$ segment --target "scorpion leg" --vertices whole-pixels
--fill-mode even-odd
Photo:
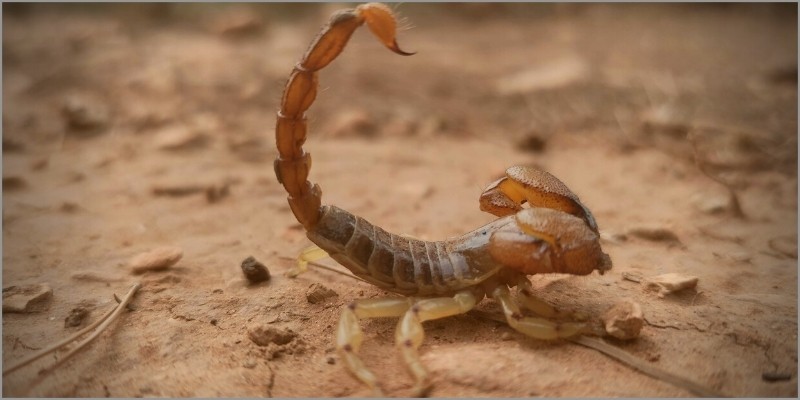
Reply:
[[[315,261],[329,257],[328,253],[316,245],[312,245],[302,250],[298,256],[296,266],[287,271],[285,275],[290,278],[294,278],[307,271],[309,262]]]
[[[396,344],[404,360],[415,380],[415,397],[422,397],[430,386],[427,380],[427,373],[419,358],[418,349],[424,338],[424,331],[421,322],[465,313],[472,309],[478,301],[474,293],[467,291],[457,293],[451,298],[442,298],[424,299],[417,302],[408,310],[398,324],[396,335]]]
[[[585,325],[581,323],[563,323],[553,322],[543,318],[525,317],[521,314],[519,307],[513,300],[507,287],[503,286],[499,286],[492,292],[492,297],[500,303],[509,325],[516,330],[534,338],[546,340],[551,340],[570,337],[581,333]]]
[[[535,295],[535,292],[530,282],[525,277],[518,282],[518,294],[517,298],[520,306],[542,317],[550,319],[555,318],[568,318],[573,320],[584,321],[588,319],[588,315],[578,312],[566,312],[558,309]]]
[[[547,172],[530,166],[514,166],[506,169],[506,176],[490,184],[480,196],[480,209],[500,217],[514,214],[523,209],[521,205],[527,202],[531,207],[540,207],[553,209],[565,212],[583,219],[594,232],[598,232],[597,225],[590,211],[582,204],[577,196],[559,179]]]
[[[349,371],[373,390],[374,396],[381,397],[382,393],[379,387],[375,376],[364,364],[358,356],[358,351],[363,340],[363,333],[359,325],[359,318],[396,317],[402,316],[411,306],[411,300],[407,298],[384,298],[382,299],[367,299],[355,301],[347,306],[341,316],[337,332],[337,341],[336,346]]]

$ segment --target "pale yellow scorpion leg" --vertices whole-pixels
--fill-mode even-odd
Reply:
[[[337,331],[337,339],[336,346],[349,371],[373,390],[375,396],[383,396],[375,376],[363,363],[357,354],[363,340],[363,333],[359,325],[359,318],[400,317],[412,306],[412,300],[408,298],[385,298],[383,299],[371,299],[357,300],[345,308],[341,316]]]
[[[551,340],[570,337],[581,333],[585,325],[581,323],[573,323],[569,322],[563,323],[555,322],[542,318],[523,316],[518,306],[513,300],[508,288],[504,286],[500,286],[493,291],[492,297],[500,303],[507,321],[512,328],[527,335],[538,339]]]
[[[580,321],[586,321],[590,316],[580,312],[567,312],[556,308],[535,295],[535,292],[530,282],[526,279],[522,279],[518,284],[518,294],[517,299],[520,306],[542,317],[549,318],[567,318]]]
[[[307,271],[309,262],[316,261],[328,257],[328,253],[316,245],[312,245],[304,249],[298,256],[295,267],[292,268],[285,273],[286,276],[290,278],[294,278]]]
[[[476,296],[469,292],[461,292],[450,298],[438,298],[418,300],[415,304],[412,299],[402,298],[370,299],[356,301],[345,309],[340,320],[337,335],[337,348],[349,370],[360,380],[370,387],[377,397],[382,395],[375,376],[363,363],[357,354],[363,339],[363,334],[358,323],[360,318],[390,317],[403,316],[398,324],[396,332],[396,343],[402,357],[415,381],[414,391],[416,396],[422,396],[428,389],[427,372],[422,365],[417,351],[424,338],[422,322],[464,313],[473,308],[476,303]]]

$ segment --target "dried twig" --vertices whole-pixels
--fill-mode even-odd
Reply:
[[[662,370],[653,366],[638,358],[599,339],[590,338],[585,336],[580,336],[576,338],[568,338],[572,342],[598,351],[609,357],[614,359],[630,367],[656,379],[666,382],[687,390],[698,396],[705,397],[726,397],[719,393],[689,380]],[[483,318],[503,323],[508,323],[502,316],[473,309],[470,313]]]
[[[51,367],[40,370],[40,374],[53,369],[64,361],[95,338],[114,320],[140,287],[141,283],[136,283],[129,291],[123,300],[123,303],[113,308],[104,314],[101,318],[67,338],[37,352],[15,364],[3,370],[3,376],[4,376],[44,356],[60,349],[71,342],[100,325],[100,327],[89,337],[77,345],[62,357],[56,364]]]

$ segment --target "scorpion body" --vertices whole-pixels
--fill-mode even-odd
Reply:
[[[282,97],[275,133],[278,156],[274,164],[276,176],[287,192],[290,208],[312,242],[358,277],[373,285],[408,297],[357,300],[344,308],[337,330],[337,348],[348,369],[378,395],[382,394],[376,378],[357,355],[363,338],[358,319],[377,317],[401,317],[396,332],[397,346],[415,381],[415,394],[422,395],[429,387],[427,372],[419,360],[418,349],[424,337],[422,322],[467,312],[486,296],[499,302],[511,327],[530,336],[542,339],[557,339],[579,334],[585,325],[571,322],[558,323],[545,319],[556,315],[555,309],[534,297],[527,275],[542,273],[562,273],[586,275],[596,270],[601,273],[611,268],[611,259],[601,250],[597,225],[591,213],[563,183],[549,173],[529,167],[510,167],[504,177],[489,185],[480,197],[480,208],[500,218],[459,237],[441,241],[424,241],[390,233],[338,207],[321,205],[321,188],[308,180],[312,157],[303,148],[307,134],[306,112],[315,99],[318,85],[318,72],[338,56],[355,30],[364,23],[386,47],[400,55],[412,55],[399,48],[396,41],[396,22],[391,9],[380,3],[370,3],[335,13],[291,72]],[[309,253],[300,256],[297,268],[289,274],[303,272]],[[545,318],[522,316],[519,303]],[[518,286],[520,296],[516,301],[508,290]]]

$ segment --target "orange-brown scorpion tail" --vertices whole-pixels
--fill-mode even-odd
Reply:
[[[352,9],[340,11],[332,16],[330,20],[313,41],[301,60],[295,65],[286,85],[277,116],[275,135],[279,155],[274,162],[275,174],[288,193],[288,202],[297,220],[308,230],[313,229],[321,216],[321,188],[307,180],[311,164],[311,157],[302,147],[306,139],[307,131],[307,123],[305,113],[315,100],[318,84],[317,72],[334,60],[343,50],[353,32],[365,22],[376,37],[388,48],[398,54],[405,55],[414,54],[401,51],[396,42],[396,20],[391,10],[385,5],[377,3],[367,3]]]

